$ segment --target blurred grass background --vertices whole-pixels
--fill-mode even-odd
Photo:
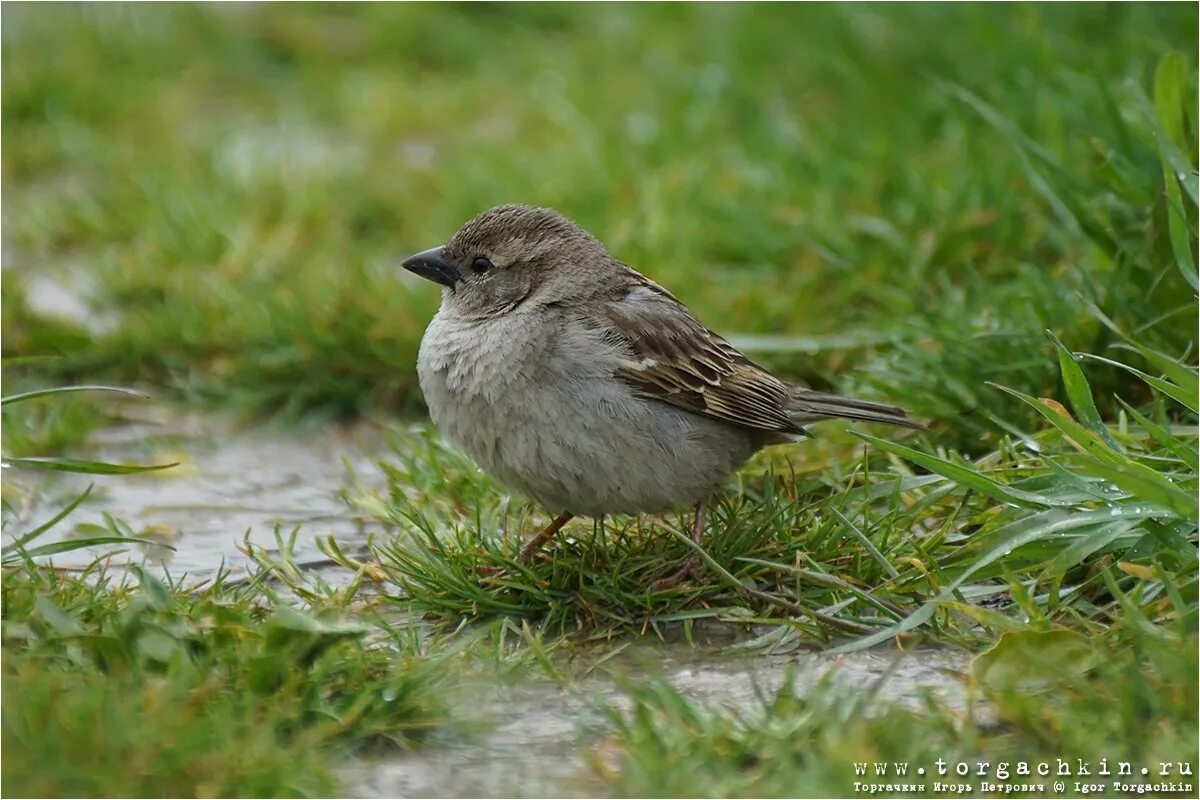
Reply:
[[[1070,347],[1102,353],[1112,338],[1086,306],[1093,302],[1128,331],[1146,328],[1144,343],[1180,356],[1195,338],[1195,296],[1172,255],[1152,104],[1155,65],[1178,50],[1188,98],[1195,94],[1197,9],[1182,3],[988,6],[419,4],[4,7],[3,181],[5,190],[4,355],[63,355],[38,367],[70,380],[101,378],[170,387],[186,399],[291,418],[419,407],[413,367],[417,343],[438,297],[396,269],[404,254],[444,241],[468,217],[501,201],[553,205],[599,235],[615,254],[668,286],[721,333],[783,335],[757,355],[787,375],[906,403],[920,416],[949,421],[940,432],[950,444],[974,449],[1000,419],[1010,426],[1029,420],[1028,408],[983,385],[988,379],[1041,396],[1057,394],[1057,369],[1043,329],[1053,328]],[[64,287],[87,310],[88,324],[49,313],[45,287]],[[1175,135],[1187,159],[1195,160],[1195,108],[1181,96]],[[1115,371],[1092,377],[1101,399],[1129,383]]]

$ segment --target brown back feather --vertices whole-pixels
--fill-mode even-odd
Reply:
[[[618,370],[618,376],[640,395],[669,403],[684,409],[744,427],[776,433],[803,435],[804,431],[786,412],[791,387],[752,362],[724,339],[705,327],[688,309],[661,286],[630,269],[630,282],[602,310],[608,324],[604,333],[632,351],[632,360]]]

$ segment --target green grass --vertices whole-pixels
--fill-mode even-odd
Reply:
[[[18,468],[114,472],[87,457],[89,435],[118,416],[117,396],[84,393],[12,400],[20,392],[70,384],[122,383],[180,403],[293,421],[419,411],[414,353],[437,296],[396,268],[403,256],[446,239],[463,220],[497,202],[534,202],[562,209],[785,377],[899,403],[933,425],[919,433],[827,424],[815,441],[763,452],[711,506],[702,578],[665,592],[650,588],[691,553],[683,517],[575,521],[534,565],[515,563],[519,543],[545,522],[545,512],[510,494],[419,424],[397,431],[382,494],[351,480],[346,501],[393,526],[360,557],[327,542],[329,555],[355,573],[349,586],[292,564],[283,532],[276,552],[252,551],[263,570],[249,585],[172,586],[146,578],[134,587],[60,575],[28,559],[46,546],[7,539],[3,555],[4,793],[17,795],[317,795],[335,792],[334,765],[376,742],[425,747],[470,670],[536,663],[561,680],[564,660],[597,640],[692,631],[700,619],[756,626],[751,651],[938,644],[977,652],[968,708],[903,708],[828,686],[801,697],[785,690],[749,713],[700,705],[652,679],[628,684],[632,707],[608,709],[610,736],[591,764],[617,795],[818,795],[850,792],[851,761],[1072,757],[1183,761],[1195,754],[1197,583],[1197,13],[1194,4],[992,5],[721,5],[5,6],[2,177],[6,194],[3,285],[4,459]],[[43,306],[47,279],[82,297],[90,318],[66,319]],[[41,483],[5,480],[4,523]]]
[[[215,583],[196,592],[143,575],[139,585],[115,585],[99,569],[81,579],[38,568],[10,567],[3,574],[4,791],[11,796],[308,796],[334,792],[330,762],[371,745],[409,746],[444,720],[440,676],[446,659],[422,655],[417,639],[370,616],[349,622],[330,618],[329,609],[304,612],[277,602],[267,593]]]
[[[1041,784],[1042,788],[1015,792],[1019,797],[1052,795],[1058,757],[1076,769],[1080,758],[1089,764],[1090,778],[1063,778],[1066,796],[1083,796],[1074,782],[1103,783],[1107,794],[1129,795],[1112,787],[1112,782],[1170,782],[1159,776],[1162,762],[1171,762],[1175,781],[1195,786],[1194,777],[1179,776],[1175,763],[1192,763],[1197,746],[1195,626],[1178,626],[1160,638],[1132,631],[1081,644],[1091,655],[1088,663],[1063,663],[1080,652],[1049,632],[992,660],[1006,668],[1001,679],[984,670],[969,681],[972,699],[965,710],[951,707],[929,694],[914,708],[880,700],[877,685],[851,692],[829,680],[799,696],[789,685],[746,712],[687,700],[665,683],[653,681],[630,687],[631,709],[606,709],[615,731],[606,746],[594,750],[593,767],[619,797],[842,797],[860,794],[854,783],[922,785],[925,789],[908,792],[884,789],[881,796],[925,796],[936,794],[934,782],[972,786],[967,796],[996,796],[979,788],[985,778],[996,784]],[[1116,778],[1119,762],[1126,761],[1139,776]],[[1112,777],[1098,777],[1100,758],[1107,758]],[[1052,777],[1037,777],[1037,764],[1048,762]],[[892,764],[907,764],[907,774],[896,777]],[[969,765],[966,779],[954,771],[963,762]],[[1157,796],[1187,796],[1187,792],[1153,792]],[[1030,765],[1026,777],[1018,775],[1020,761]],[[1141,766],[1150,767],[1152,778],[1140,777]],[[875,764],[885,764],[886,777],[875,773]],[[980,761],[987,764],[984,779],[978,775]],[[856,774],[855,764],[864,766],[866,775]],[[937,774],[939,757],[946,772]]]
[[[125,546],[141,542],[110,517],[106,531],[44,544],[37,539],[67,518],[93,489],[95,484],[35,526],[22,521],[18,535],[6,536],[0,557],[0,622],[3,719],[0,785],[11,796],[321,796],[336,791],[332,765],[370,747],[411,747],[446,721],[442,678],[453,652],[430,656],[412,626],[394,625],[363,602],[354,603],[354,591],[311,600],[303,610],[280,598],[263,572],[247,583],[230,583],[226,573],[194,587],[139,571],[115,578],[107,573],[103,556],[78,574],[60,573],[45,558],[91,546]],[[101,414],[99,404],[80,406],[75,398],[137,394],[114,386],[77,386],[6,394],[2,399],[6,473],[67,472],[114,476],[160,468],[24,452],[38,445],[62,440],[78,446]],[[37,495],[36,489],[21,492],[9,478],[5,483],[4,528],[23,516],[13,502]],[[91,410],[84,425],[69,412],[77,407]]]

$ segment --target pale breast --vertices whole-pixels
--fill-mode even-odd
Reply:
[[[535,322],[519,313],[484,322],[460,320],[439,312],[427,330],[420,349],[418,372],[432,419],[441,432],[498,479],[552,509],[584,514],[659,512],[690,504],[711,493],[758,448],[751,435],[740,428],[701,417],[657,401],[635,397],[624,383],[613,376],[618,364],[630,356],[568,317],[541,317]]]

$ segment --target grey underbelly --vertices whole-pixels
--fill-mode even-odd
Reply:
[[[433,419],[439,430],[500,481],[555,511],[567,511],[583,515],[654,513],[686,506],[712,494],[758,447],[747,431],[630,394],[623,385],[609,380],[531,392],[511,390],[488,399],[449,391],[439,375],[427,375],[422,383]]]

